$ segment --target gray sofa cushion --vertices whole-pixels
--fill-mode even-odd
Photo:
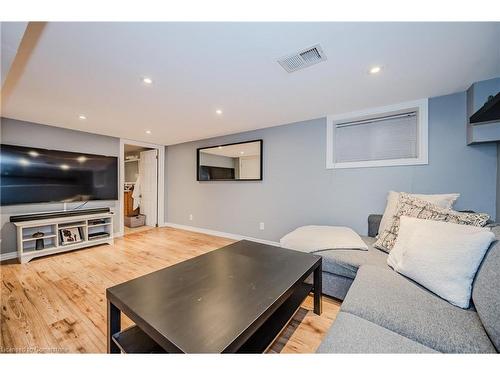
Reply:
[[[436,353],[436,351],[389,330],[368,321],[350,313],[340,312],[337,316],[335,321],[332,327],[318,349],[316,353]]]
[[[372,265],[388,269],[387,262],[387,253],[384,252],[377,249],[372,246],[376,239],[369,237],[361,237],[368,246],[368,251],[360,250],[325,250],[314,253],[322,256],[322,270],[329,273],[346,277],[353,279],[356,277],[356,272],[361,265]]]
[[[333,274],[326,272],[322,272],[322,289],[323,293],[329,296],[342,300],[344,299],[353,281],[353,279],[338,275]]]
[[[380,225],[383,215],[377,214],[370,214],[368,217],[368,236],[371,237],[376,237],[378,234]]]
[[[500,351],[500,240],[500,226],[496,225],[491,229],[495,233],[497,240],[491,246],[484,258],[482,263],[477,273],[473,286],[472,297],[475,307],[483,325],[497,350]]]
[[[463,353],[481,353],[496,352],[482,325],[478,315],[473,309],[465,310],[454,306],[395,272],[391,270],[368,265],[360,268],[354,281],[341,307],[341,311],[351,313],[440,352]]]
[[[322,272],[322,293],[340,300],[344,299],[353,281],[353,279],[342,276],[337,275],[326,272]],[[313,275],[311,275],[306,278],[305,282],[313,285]]]

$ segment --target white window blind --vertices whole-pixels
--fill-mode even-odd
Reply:
[[[359,121],[344,122],[335,124],[334,154],[333,156],[335,163],[342,163],[372,161],[418,158],[418,120],[417,111],[388,116]]]

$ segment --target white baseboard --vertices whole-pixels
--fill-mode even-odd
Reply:
[[[167,222],[161,226],[166,226],[179,229],[201,233],[238,240],[247,240],[251,241],[265,244],[273,246],[277,246],[280,247],[280,243],[278,242],[262,239],[235,234],[224,232],[217,231],[209,229],[191,226],[173,223]]]
[[[0,262],[3,261],[13,259],[17,257],[17,252],[13,251],[15,252],[3,253],[5,254],[0,254]]]

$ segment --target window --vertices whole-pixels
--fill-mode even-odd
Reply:
[[[428,103],[425,99],[417,101],[336,116],[327,116],[327,168],[350,168],[428,164],[427,138],[428,134]]]

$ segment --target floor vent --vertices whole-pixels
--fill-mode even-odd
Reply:
[[[277,61],[286,71],[290,73],[327,60],[326,56],[323,51],[319,44],[310,47],[288,56],[282,58]]]

